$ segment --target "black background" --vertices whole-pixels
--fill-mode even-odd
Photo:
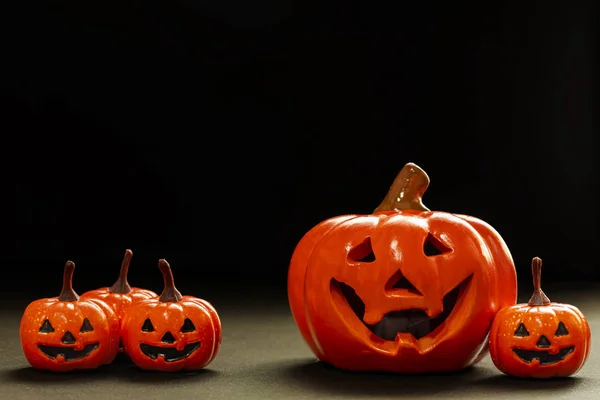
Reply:
[[[163,283],[156,265],[159,257],[170,260],[179,288],[196,296],[214,288],[230,297],[242,286],[284,288],[289,260],[295,245],[307,230],[328,217],[348,213],[369,213],[377,206],[403,164],[414,161],[428,172],[432,183],[423,201],[431,209],[474,215],[495,226],[510,247],[521,279],[529,281],[532,256],[544,258],[544,281],[598,280],[598,178],[596,134],[595,4],[592,0],[565,2],[493,2],[494,6],[452,2],[401,2],[394,8],[379,2],[204,1],[196,0],[142,1],[87,1],[63,2],[14,2],[1,12],[3,72],[1,76],[2,187],[0,217],[4,234],[0,246],[4,290],[58,295],[64,261],[71,258],[77,265],[75,284],[79,292],[113,283],[125,248],[134,250],[129,282],[159,290]]]

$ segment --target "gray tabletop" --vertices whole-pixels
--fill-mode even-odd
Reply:
[[[198,373],[160,373],[139,371],[126,360],[120,360],[113,365],[90,372],[60,374],[36,371],[30,368],[21,352],[18,334],[20,315],[28,301],[5,304],[0,316],[0,398],[5,399],[179,399],[200,398],[204,400],[215,399],[310,399],[339,398],[350,399],[379,398],[383,399],[416,398],[545,399],[600,399],[600,350],[594,348],[584,368],[574,377],[559,380],[539,381],[509,378],[496,370],[488,357],[476,366],[458,373],[420,376],[344,372],[316,361],[298,333],[284,297],[258,299],[250,301],[239,295],[240,301],[212,301],[220,313],[223,325],[223,343],[221,353],[208,368]],[[553,293],[552,300],[574,303],[588,316],[593,332],[600,332],[600,293],[594,289],[586,291]]]

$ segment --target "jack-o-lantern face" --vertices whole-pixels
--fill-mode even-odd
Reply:
[[[542,332],[536,339],[535,335],[531,335],[522,321],[514,334],[514,338],[523,338],[527,337],[530,339],[518,339],[513,342],[515,346],[513,350],[516,356],[526,363],[530,363],[536,360],[542,366],[554,364],[563,360],[574,352],[575,346],[570,342],[569,333],[563,322],[558,320],[556,314],[556,310],[551,310],[551,316],[547,316],[545,322],[536,316],[528,319],[529,325],[534,324],[535,328],[534,332]],[[551,330],[555,326],[557,326],[553,336],[544,334],[546,332]],[[551,346],[553,342],[557,343],[562,342],[564,346]],[[522,315],[527,318],[527,311]],[[552,342],[548,337],[556,339]],[[557,351],[552,347],[557,347]],[[565,338],[559,338],[565,336]]]
[[[495,317],[490,333],[490,351],[493,362],[499,370],[510,375],[525,377],[546,378],[571,375],[577,372],[588,358],[591,334],[587,321],[579,309],[569,304],[552,303],[540,289],[541,261],[538,257],[533,262],[535,288],[533,296],[529,303],[502,308]]]
[[[219,350],[221,341],[221,324],[218,316],[212,305],[204,300],[190,296],[183,296],[175,289],[172,275],[169,265],[164,259],[158,263],[165,280],[165,288],[159,298],[144,300],[134,304],[128,309],[122,322],[121,333],[124,348],[134,363],[142,369],[157,370],[168,372],[174,371],[199,369],[205,366],[215,358]]]
[[[516,300],[516,274],[509,251],[499,235],[486,223],[471,217],[430,211],[421,204],[421,197],[429,182],[426,174],[414,164],[408,164],[400,173],[383,203],[373,215],[355,215],[336,217],[317,225],[299,243],[292,258],[288,279],[288,293],[293,316],[303,336],[317,357],[338,367],[353,370],[375,370],[412,373],[459,370],[476,362],[487,352],[486,340],[494,314],[501,306],[514,304]]]
[[[154,360],[160,357],[167,363],[178,361],[188,358],[201,347],[201,339],[192,320],[186,317],[183,307],[179,307],[175,312],[172,308],[165,318],[164,310],[154,309],[148,313],[148,317],[145,319],[141,329],[144,342],[140,344],[140,350],[146,356]],[[161,329],[157,331],[152,322],[152,317]],[[178,343],[184,343],[183,347]],[[201,321],[204,324],[208,321]],[[181,327],[176,329],[179,324]]]
[[[65,320],[71,319],[71,321],[84,319],[78,333],[79,338],[82,343],[80,351],[76,349],[77,341],[76,337],[68,330],[62,329],[58,332],[58,336],[63,335],[60,339],[60,345],[50,345],[38,344],[38,348],[48,357],[52,359],[63,357],[65,362],[71,362],[88,357],[90,353],[98,349],[100,342],[98,338],[89,338],[93,335],[84,335],[84,333],[94,332],[93,327],[88,318],[83,316],[82,312],[77,312],[75,316],[60,312],[59,317],[55,313],[60,310],[53,310],[53,319],[56,323],[60,317],[60,326],[70,329],[67,325],[73,325],[65,323]],[[46,319],[40,328],[39,332],[45,336],[40,342],[52,343],[54,341],[48,339],[48,334],[54,334],[55,338],[54,342],[56,342],[56,331],[50,321],[50,319]]]
[[[395,346],[396,341],[408,343],[418,349],[427,349],[432,345],[429,341],[418,341],[425,337],[431,339],[444,330],[438,328],[446,323],[457,305],[464,306],[464,299],[469,297],[470,281],[477,273],[479,259],[459,250],[455,252],[425,229],[418,227],[427,227],[432,230],[441,230],[437,218],[428,214],[411,215],[405,214],[400,217],[408,224],[414,224],[413,234],[400,244],[397,235],[392,232],[396,228],[387,215],[373,218],[371,227],[365,228],[371,235],[349,250],[344,260],[345,246],[339,246],[337,234],[332,236],[329,243],[326,237],[315,251],[328,251],[333,247],[340,249],[338,268],[330,267],[328,271],[313,269],[307,278],[330,280],[330,291],[336,311],[348,325],[355,326],[359,320],[369,331],[361,330],[366,337],[372,337],[371,333],[377,336],[376,340],[383,346]],[[422,255],[405,251],[413,247],[422,247]],[[357,229],[357,240],[366,233],[361,229]],[[353,243],[353,237],[346,234],[343,240]],[[384,254],[378,259],[373,248],[377,246],[378,254]],[[451,237],[447,232],[444,236],[450,243]],[[333,261],[333,253],[326,256]],[[438,280],[433,280],[434,276],[438,274]],[[446,232],[453,231],[446,226]],[[454,317],[446,325],[453,323]]]
[[[58,371],[67,371],[77,369],[88,369],[112,362],[117,353],[119,337],[119,329],[118,320],[115,314],[107,304],[101,301],[92,299],[80,299],[70,285],[74,264],[68,262],[65,271],[65,285],[60,297],[36,300],[29,305],[25,311],[21,320],[20,333],[23,350],[26,357],[34,368]]]

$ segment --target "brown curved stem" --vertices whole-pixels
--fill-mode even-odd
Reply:
[[[374,212],[398,210],[409,210],[430,211],[422,202],[422,197],[429,185],[430,180],[425,171],[413,163],[407,163],[398,174],[384,199]]]
[[[163,275],[164,283],[164,288],[159,298],[159,302],[177,302],[182,299],[182,295],[176,288],[174,284],[174,280],[173,276],[172,271],[169,264],[165,259],[161,259],[158,266]]]
[[[74,290],[72,286],[72,279],[75,267],[75,263],[69,260],[65,264],[63,276],[63,284],[61,292],[59,296],[58,295],[58,300],[62,302],[71,302],[79,300],[79,296]]]
[[[125,294],[130,293],[132,289],[128,282],[128,271],[131,259],[133,254],[131,250],[127,248],[122,262],[119,276],[117,280],[109,289],[110,292],[118,294]]]
[[[532,261],[532,267],[533,281],[534,289],[533,294],[528,303],[529,306],[545,306],[550,304],[552,302],[550,300],[541,289],[541,278],[542,260],[538,257],[534,257]]]

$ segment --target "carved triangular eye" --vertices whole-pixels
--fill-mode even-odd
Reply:
[[[40,328],[39,332],[42,333],[49,333],[54,332],[54,329],[50,322],[46,319]]]
[[[81,333],[88,332],[90,332],[94,330],[90,322],[87,318],[85,318],[81,327],[80,330]]]
[[[523,323],[521,323],[517,329],[514,334],[515,336],[522,337],[529,336],[529,333]]]
[[[188,318],[186,318],[182,327],[180,331],[183,333],[192,332],[196,330],[196,328],[192,321]]]
[[[146,319],[143,325],[141,330],[144,332],[154,332],[154,330],[155,330],[151,321],[149,320],[151,319]]]
[[[555,336],[564,336],[569,334],[569,333],[566,327],[563,323],[564,322],[559,322],[559,323]]]
[[[367,263],[374,262],[376,259],[372,246],[370,237],[367,237],[364,241],[349,251],[348,256],[349,260],[354,262],[358,262]]]
[[[444,254],[453,251],[440,240],[434,236],[429,232],[424,243],[423,250],[426,256],[430,257]]]

